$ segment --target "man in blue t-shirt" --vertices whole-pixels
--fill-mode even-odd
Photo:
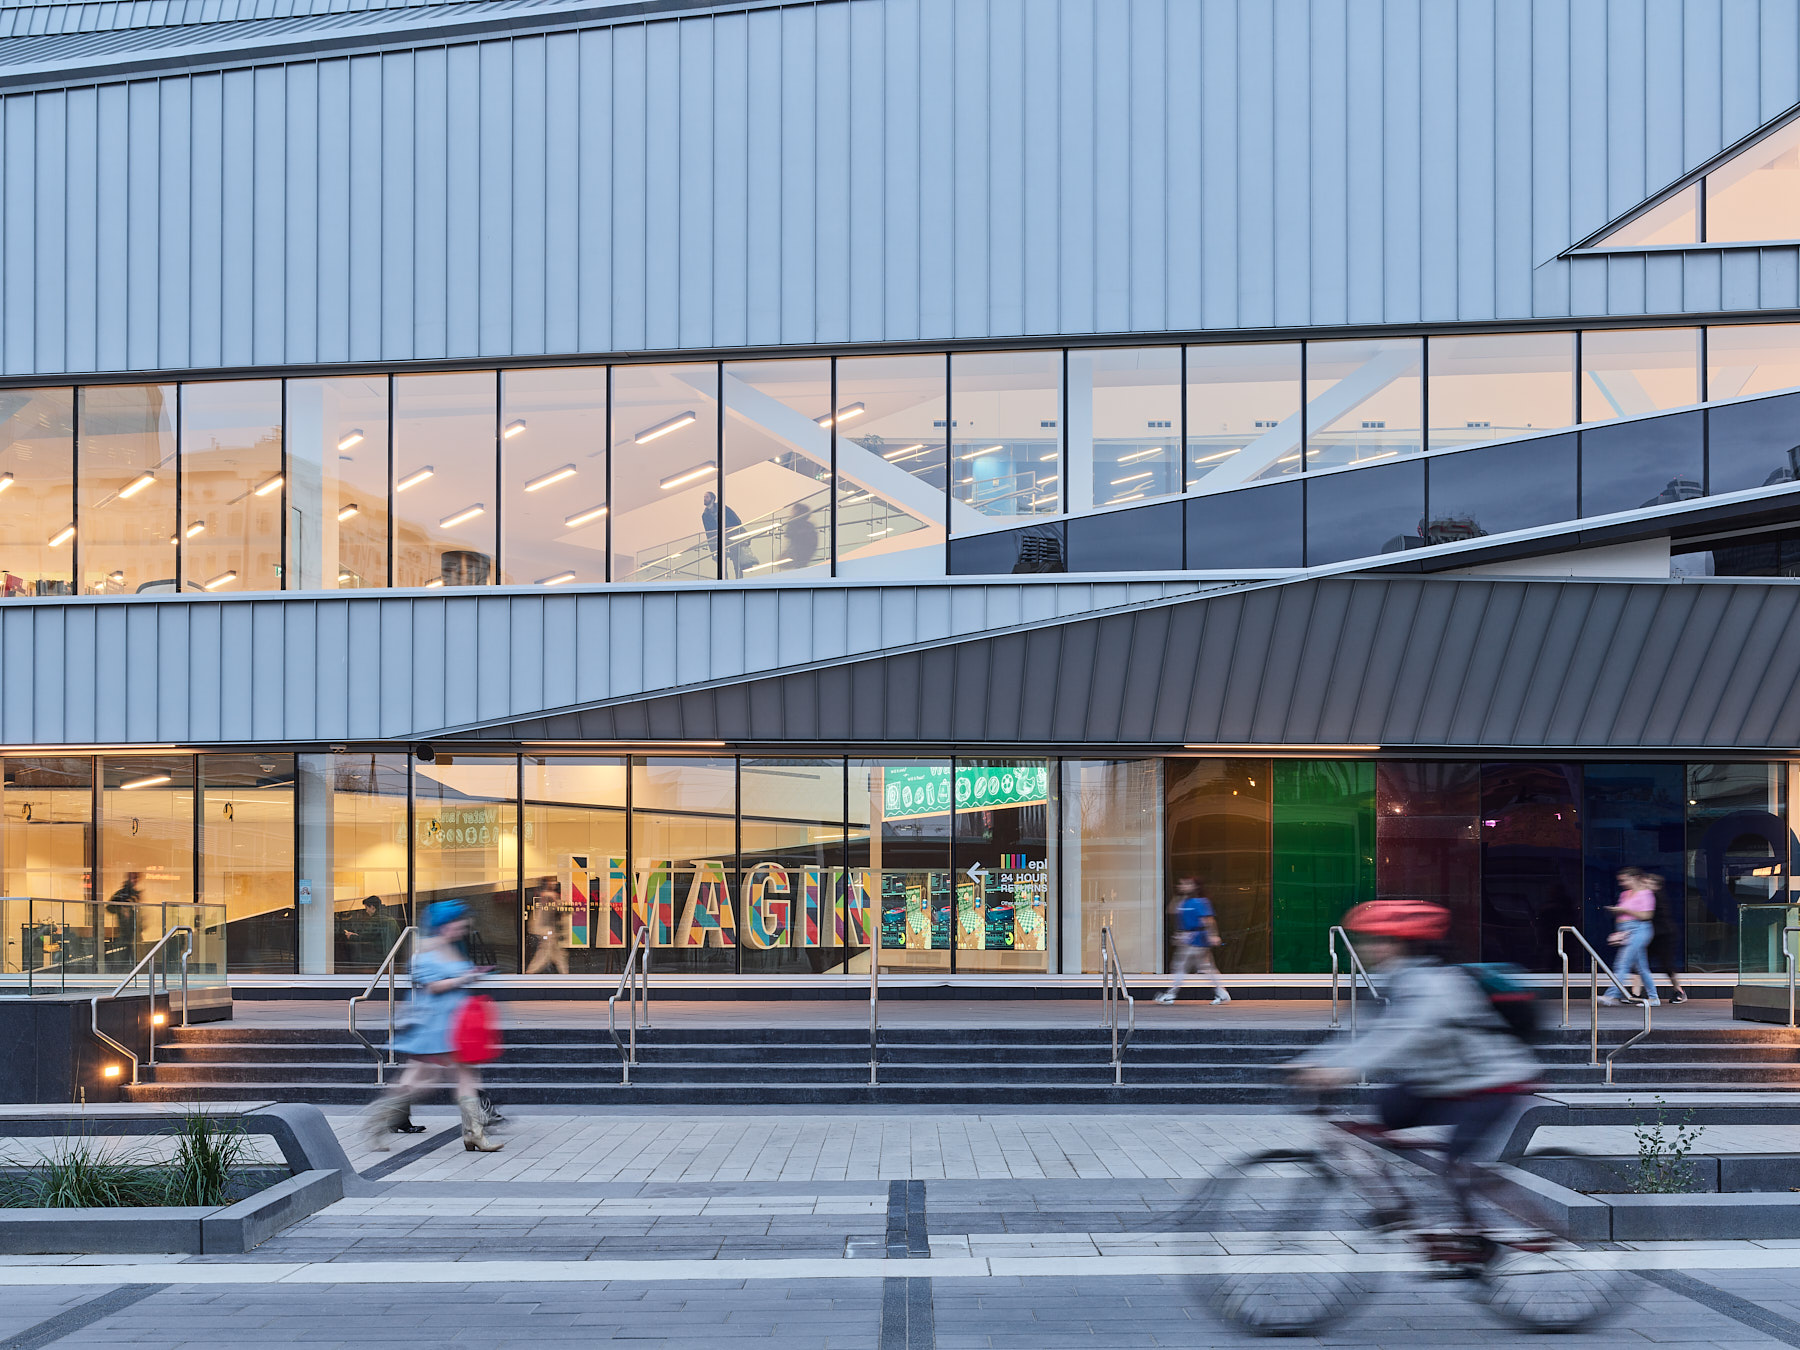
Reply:
[[[1212,953],[1221,942],[1211,901],[1201,894],[1198,881],[1190,876],[1179,879],[1169,907],[1171,928],[1175,935],[1176,950],[1172,970],[1172,986],[1157,998],[1158,1003],[1170,1004],[1175,1001],[1186,975],[1196,970],[1210,976],[1214,990],[1213,1004],[1220,1005],[1230,1002]]]

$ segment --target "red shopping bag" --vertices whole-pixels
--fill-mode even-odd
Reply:
[[[484,995],[471,995],[457,1012],[451,1030],[451,1045],[453,1056],[458,1062],[468,1064],[484,1064],[499,1058],[502,1047],[496,1008],[492,1000]]]

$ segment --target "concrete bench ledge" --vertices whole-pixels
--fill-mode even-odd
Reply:
[[[1494,1157],[1510,1164],[1526,1157],[1537,1130],[1548,1127],[1652,1124],[1660,1110],[1666,1122],[1687,1121],[1697,1125],[1777,1125],[1800,1124],[1800,1093],[1742,1092],[1680,1092],[1672,1094],[1621,1093],[1567,1094],[1542,1093],[1520,1099],[1506,1137]]]
[[[295,1175],[233,1205],[222,1207],[149,1207],[122,1209],[0,1209],[0,1255],[92,1253],[151,1254],[243,1254],[291,1224],[343,1198],[341,1173],[320,1169]]]

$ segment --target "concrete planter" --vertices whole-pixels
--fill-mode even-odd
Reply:
[[[1707,1189],[1685,1194],[1584,1193],[1561,1182],[1563,1178],[1618,1185],[1635,1160],[1592,1158],[1531,1158],[1516,1166],[1495,1166],[1502,1193],[1497,1198],[1517,1212],[1531,1215],[1578,1241],[1754,1240],[1800,1238],[1800,1194],[1785,1190],[1718,1190],[1719,1182],[1757,1182],[1791,1175],[1795,1159],[1778,1157],[1736,1158],[1702,1157],[1693,1160]]]

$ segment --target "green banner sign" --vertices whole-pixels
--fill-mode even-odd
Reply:
[[[956,771],[954,790],[956,810],[963,811],[1043,804],[1047,801],[1048,775],[1046,764],[1039,763],[1019,765],[958,764]],[[888,766],[884,773],[883,818],[891,820],[946,813],[950,809],[952,788],[948,766]]]

